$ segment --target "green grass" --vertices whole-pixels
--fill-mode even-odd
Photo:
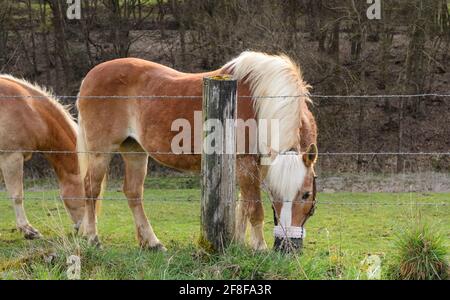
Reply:
[[[388,273],[392,279],[417,280],[429,280],[446,279],[450,274],[450,267],[447,258],[449,252],[446,246],[445,237],[437,230],[427,225],[418,224],[414,224],[398,236],[395,245],[396,255],[390,267],[389,265]]]
[[[436,203],[449,202],[450,194],[429,193],[425,194],[349,193],[319,194],[319,203],[315,216],[308,221],[304,252],[301,256],[283,255],[271,251],[255,253],[246,247],[234,245],[223,255],[209,255],[197,247],[199,234],[200,191],[195,180],[189,178],[169,180],[162,178],[148,180],[145,196],[145,208],[157,235],[168,249],[168,253],[156,253],[139,249],[136,239],[132,215],[125,200],[105,200],[99,222],[99,232],[103,247],[99,249],[88,246],[84,240],[73,235],[71,225],[54,189],[44,192],[27,192],[25,196],[41,200],[25,200],[25,206],[31,223],[42,232],[45,238],[37,241],[26,241],[15,229],[14,216],[11,204],[5,200],[0,200],[0,279],[66,279],[67,257],[73,254],[81,256],[81,277],[85,279],[357,279],[365,276],[360,263],[368,254],[377,254],[382,258],[383,278],[387,277],[384,266],[394,259],[393,247],[396,234],[412,222],[428,223],[443,230],[446,248],[450,234],[450,206],[420,205],[420,203]],[[270,248],[273,242],[272,231],[273,223],[270,205],[265,200],[266,216],[265,236]],[[112,190],[105,197],[122,198],[124,194]],[[46,257],[55,252],[55,258],[50,262]],[[339,205],[347,202],[358,203],[353,205]],[[0,198],[5,198],[5,194],[0,192]],[[407,205],[394,205],[401,202]]]

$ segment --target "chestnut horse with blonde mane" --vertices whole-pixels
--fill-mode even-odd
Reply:
[[[316,193],[314,168],[317,157],[317,133],[315,121],[307,105],[309,101],[308,85],[304,82],[299,67],[287,57],[247,51],[215,71],[195,74],[183,73],[156,63],[134,58],[117,59],[100,64],[90,71],[81,84],[78,102],[79,124],[78,148],[87,197],[85,216],[81,231],[93,243],[98,243],[96,223],[95,204],[102,189],[102,184],[113,152],[119,151],[125,162],[125,177],[123,189],[134,217],[138,241],[142,247],[161,250],[165,249],[155,234],[143,209],[143,186],[147,170],[148,156],[166,166],[179,170],[200,171],[201,155],[194,150],[190,153],[175,154],[170,145],[177,133],[172,130],[172,123],[178,119],[188,120],[190,124],[194,124],[194,113],[202,110],[202,81],[204,77],[229,74],[238,80],[238,118],[245,121],[255,119],[279,120],[279,132],[268,132],[269,139],[278,140],[278,146],[267,149],[268,145],[260,142],[259,149],[264,148],[272,153],[268,157],[272,162],[268,167],[262,165],[260,153],[239,153],[237,157],[237,175],[241,197],[238,207],[235,239],[243,243],[248,221],[251,226],[251,248],[258,250],[267,249],[263,233],[264,212],[261,200],[261,183],[263,179],[272,196],[275,220],[275,248],[286,250],[288,245],[298,249],[305,234],[304,225],[314,209]],[[192,96],[189,100],[178,96]],[[202,134],[196,131],[191,137]],[[154,97],[146,99],[150,94]]]
[[[76,228],[80,225],[84,214],[84,188],[80,177],[78,159],[76,152],[77,125],[68,112],[56,99],[43,89],[24,80],[18,79],[8,75],[0,75],[0,167],[8,193],[13,202],[16,218],[17,227],[27,239],[40,238],[40,234],[28,221],[23,205],[23,165],[25,161],[31,158],[34,151],[43,151],[45,156],[54,169],[59,182],[61,197]]]

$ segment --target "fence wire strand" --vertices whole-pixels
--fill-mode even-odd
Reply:
[[[194,153],[158,151],[113,151],[88,151],[66,150],[42,150],[20,149],[0,149],[0,153],[30,153],[53,154],[128,154],[140,155],[147,154],[170,155],[201,155],[201,153]],[[446,156],[450,155],[450,152],[319,152],[318,155],[321,156],[346,156],[365,155],[372,156],[376,155],[385,156],[399,155],[412,156],[440,156],[438,155]],[[259,153],[236,152],[237,155],[259,155]]]
[[[446,92],[442,93],[432,93],[410,94],[397,94],[375,95],[332,95],[310,94],[284,95],[254,96],[238,96],[238,98],[247,99],[277,99],[300,98],[306,97],[313,98],[321,98],[330,99],[334,98],[339,99],[365,99],[363,98],[372,99],[397,98],[439,97],[445,98],[450,97],[450,92]],[[87,96],[71,95],[50,95],[53,97],[60,99],[83,99],[106,100],[112,99],[121,100],[135,99],[146,100],[175,99],[202,99],[202,95],[91,95]],[[40,95],[0,95],[0,99],[14,99],[33,98],[38,99],[43,98],[47,98],[50,96]]]
[[[179,199],[172,200],[168,199],[151,198],[147,197],[141,198],[111,197],[106,197],[94,199],[83,197],[66,197],[62,198],[61,196],[54,194],[52,195],[37,197],[36,196],[30,197],[27,196],[18,198],[12,197],[0,197],[0,201],[9,201],[17,199],[40,201],[50,200],[87,201],[85,200],[108,201],[138,201],[151,202],[174,203],[200,203],[200,200],[194,200],[187,198],[183,200]],[[446,202],[411,202],[403,201],[399,202],[395,201],[385,202],[377,202],[362,200],[361,201],[355,200],[350,202],[332,201],[321,201],[319,200],[315,202],[317,206],[323,205],[342,206],[408,206],[412,205],[425,206],[450,206],[450,201]],[[262,200],[236,199],[236,202],[246,203],[244,202],[253,203],[266,203],[270,204],[277,203],[287,203],[296,202],[296,201],[266,200]],[[302,201],[302,203],[311,203],[314,201]],[[43,193],[47,191],[39,191]],[[29,190],[24,192],[30,192]]]
[[[270,96],[239,96],[239,98],[246,99],[283,99],[308,97],[312,98],[339,99],[372,99],[395,98],[438,97],[446,98],[450,96],[450,92],[442,93],[400,94],[374,95],[330,95],[308,94]],[[135,151],[126,152],[116,151],[85,151],[63,150],[43,150],[21,149],[0,149],[0,153],[30,153],[53,154],[97,154],[158,155],[199,155],[202,153],[181,153],[162,151],[153,151],[149,152]],[[111,95],[86,96],[70,95],[53,95],[51,96],[60,99],[127,100],[141,100],[182,99],[202,99],[201,95],[131,95],[127,96]],[[317,205],[350,206],[409,206],[413,205],[424,206],[449,206],[450,202],[398,202],[394,201],[388,202],[360,201],[343,202],[339,201],[335,202],[329,201],[317,201]],[[355,156],[353,155],[384,156],[400,155],[409,156],[449,156],[450,152],[321,152],[318,156]],[[106,197],[96,200],[103,201],[144,201],[174,203],[182,202],[185,203],[190,203],[197,202],[189,199],[183,200],[167,200],[147,198],[131,199],[124,197]],[[28,98],[38,99],[50,97],[45,95],[0,95],[0,100],[23,99]],[[267,201],[272,205],[278,202],[287,202],[274,200],[269,197],[269,200],[261,200],[237,199],[236,202],[250,202],[254,203]],[[85,197],[65,197],[64,200],[84,201],[90,199]],[[23,199],[36,200],[44,200],[51,197],[23,197]],[[263,181],[258,178],[258,181],[266,192],[269,193]],[[0,200],[10,200],[15,198],[7,197]],[[255,155],[256,153],[236,153],[239,154],[251,154]],[[54,198],[58,198],[63,199],[59,196],[53,195]]]

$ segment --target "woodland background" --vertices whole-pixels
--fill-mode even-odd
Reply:
[[[0,0],[0,73],[8,73],[31,80],[48,87],[57,95],[76,95],[82,78],[95,65],[114,58],[132,56],[155,61],[186,72],[194,72],[218,68],[233,57],[248,49],[273,53],[286,53],[299,63],[305,78],[314,87],[312,94],[341,95],[441,93],[450,94],[450,16],[450,0],[382,0],[381,20],[369,20],[365,12],[370,5],[364,0],[288,0],[284,1],[264,0],[253,1],[249,0],[151,0],[82,0],[82,20],[68,20],[66,16],[67,1],[51,0]],[[450,152],[450,97],[419,97],[415,98],[379,98],[375,99],[315,98],[312,108],[319,125],[319,152]],[[450,168],[450,155],[341,155],[337,156],[323,156],[320,160],[320,171],[329,173],[352,172],[399,173],[429,171],[448,172]],[[27,164],[27,176],[40,177],[49,175],[49,167],[39,154]],[[172,172],[151,162],[149,168],[160,173]],[[112,174],[117,174],[122,163],[116,158],[111,168]]]

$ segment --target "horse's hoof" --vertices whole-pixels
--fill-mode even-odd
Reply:
[[[25,239],[29,240],[38,239],[42,238],[42,236],[39,232],[39,231],[35,229],[30,225],[24,225],[26,226],[19,227],[19,229],[23,234]]]
[[[85,230],[82,227],[81,229],[81,224],[82,226],[81,222],[79,222],[75,224],[74,223],[73,227],[75,235],[77,235],[82,234],[80,233]]]
[[[255,252],[256,251],[260,252],[268,250],[268,247],[265,241],[261,241],[263,242],[252,243],[252,248]]]
[[[153,246],[147,246],[148,250],[156,252],[167,252],[167,249],[163,244],[159,243]]]
[[[88,244],[91,246],[98,247],[96,248],[101,248],[101,243],[97,235],[93,236],[88,238]]]

